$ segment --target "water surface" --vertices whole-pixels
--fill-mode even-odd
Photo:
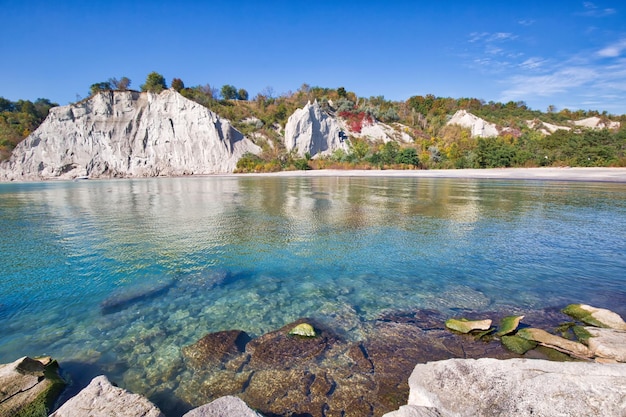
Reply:
[[[180,349],[209,332],[240,328],[255,337],[302,317],[314,317],[330,324],[347,339],[359,340],[361,324],[391,310],[435,309],[451,315],[460,308],[482,311],[560,307],[572,302],[584,302],[626,313],[626,184],[406,178],[308,177],[194,177],[132,180],[0,184],[0,254],[3,260],[0,272],[0,363],[6,363],[24,355],[49,354],[63,362],[92,366],[94,374],[104,372],[122,386],[146,395],[156,386],[175,392],[182,360]],[[146,296],[132,299],[109,312],[103,312],[101,303],[144,292]]]

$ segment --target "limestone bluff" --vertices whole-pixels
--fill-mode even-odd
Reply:
[[[53,108],[41,126],[16,146],[10,159],[0,164],[0,180],[40,180],[56,178],[69,179],[85,176],[92,178],[168,176],[233,172],[240,157],[247,152],[258,153],[262,150],[233,127],[230,122],[201,105],[187,99],[173,90],[165,90],[159,94],[130,91],[113,91],[101,92],[79,103]]]

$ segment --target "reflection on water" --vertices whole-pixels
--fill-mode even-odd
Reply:
[[[121,384],[142,394],[151,389],[175,390],[182,364],[180,349],[211,331],[240,328],[252,335],[264,334],[300,317],[313,316],[330,324],[348,339],[359,340],[362,323],[390,310],[429,308],[452,314],[457,309],[496,310],[538,308],[584,302],[614,309],[626,316],[626,184],[605,184],[390,178],[308,178],[212,177],[24,184],[0,184],[0,251],[3,261],[0,291],[0,363],[25,355],[51,354],[63,362],[89,363],[115,377]],[[102,314],[102,305],[123,294],[131,294],[107,314]]]

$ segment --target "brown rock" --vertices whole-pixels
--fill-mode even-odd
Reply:
[[[208,334],[197,342],[182,349],[182,352],[189,366],[194,369],[199,369],[211,366],[223,366],[223,363],[229,358],[244,352],[246,343],[251,339],[245,332],[238,330],[229,330]]]
[[[288,335],[289,331],[296,325],[305,322],[311,323],[311,319],[302,319],[289,324],[276,331],[268,333],[249,342],[246,347],[246,351],[250,356],[250,367],[259,369],[270,367],[278,369],[298,366],[302,366],[307,362],[318,360],[323,357],[325,352],[333,346],[339,339],[327,330],[323,329],[318,325],[314,325],[317,332],[317,337],[303,337]]]

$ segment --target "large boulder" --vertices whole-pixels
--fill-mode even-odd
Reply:
[[[58,364],[48,357],[37,359],[23,357],[11,363],[0,365],[0,416],[20,417],[25,416],[45,416],[62,390],[65,384],[58,372]]]
[[[183,417],[263,417],[250,408],[239,398],[232,396],[223,396],[209,403],[194,409],[183,415]]]
[[[105,376],[98,376],[92,380],[89,385],[65,403],[56,411],[49,416],[52,417],[82,417],[86,416],[93,417],[164,417],[160,410],[147,399],[137,394],[131,393],[121,388],[113,386]]]
[[[147,177],[165,175],[179,175],[225,173],[233,171],[239,158],[246,152],[259,153],[260,149],[231,126],[229,121],[221,118],[207,108],[184,97],[173,90],[165,90],[159,94],[133,91],[114,91],[101,92],[81,102],[66,106],[52,108],[46,120],[30,135],[16,146],[10,159],[0,165],[0,180],[34,180],[54,178],[99,177]]]
[[[312,104],[310,102],[301,109],[297,109],[289,118],[285,127],[284,143],[287,151],[293,151],[302,156],[308,153],[311,156],[330,154],[338,149],[348,150],[348,144],[340,138],[341,126],[337,120],[323,111],[317,101]]]
[[[408,406],[435,408],[441,416],[469,417],[512,416],[520,417],[531,416],[622,416],[626,408],[626,364],[601,364],[586,362],[556,362],[532,359],[518,359],[500,360],[486,358],[477,360],[469,359],[453,359],[417,365],[409,379],[410,392]],[[413,414],[389,414],[387,416],[410,416]]]

